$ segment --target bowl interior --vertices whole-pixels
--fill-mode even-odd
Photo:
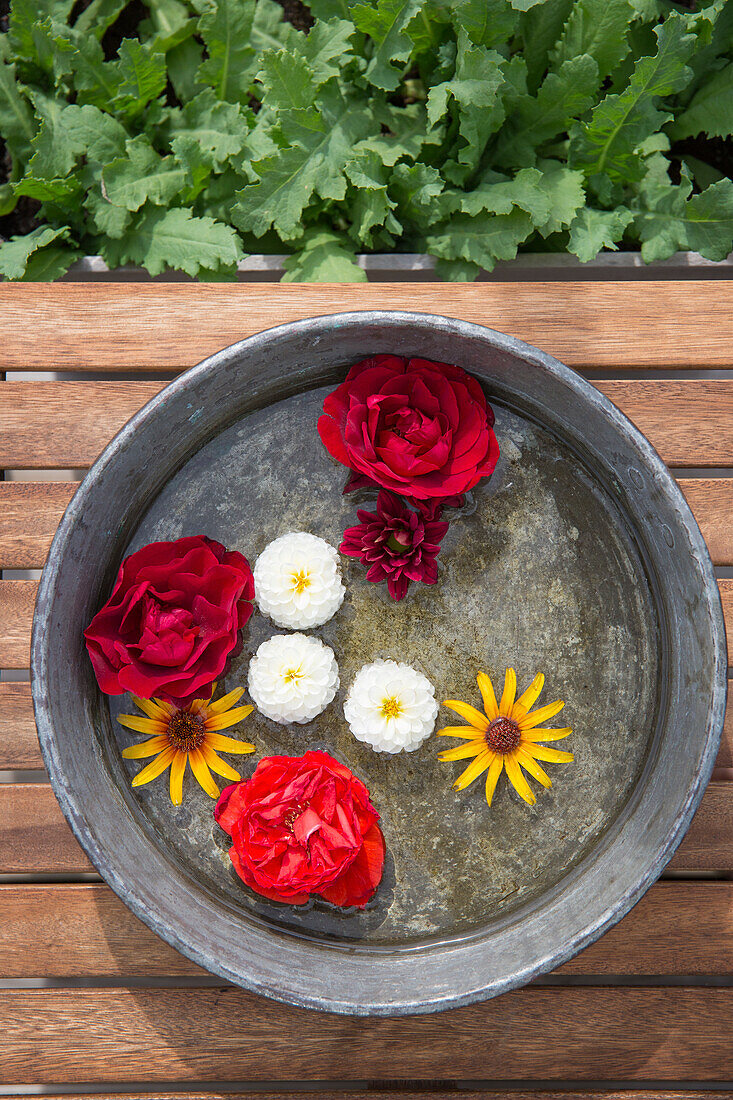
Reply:
[[[484,328],[422,314],[346,314],[283,326],[229,348],[176,381],[130,422],[89,473],[60,526],[40,585],[32,650],[34,697],[40,738],[54,789],[76,834],[103,876],[143,920],[191,958],[228,979],[291,1002],[339,1011],[389,1014],[435,1009],[498,993],[558,964],[619,918],[657,876],[688,824],[711,770],[722,726],[727,665],[719,597],[707,550],[683,498],[652,448],[595,389],[547,355]],[[348,602],[319,633],[335,650],[341,669],[342,695],[310,726],[287,730],[254,715],[241,731],[264,753],[328,747],[366,781],[383,819],[389,853],[388,874],[374,906],[361,915],[339,914],[320,904],[299,913],[267,905],[248,893],[233,876],[206,797],[189,785],[181,811],[171,811],[161,783],[132,792],[120,751],[126,736],[113,720],[120,707],[100,696],[82,642],[82,630],[107,595],[123,554],[141,542],[201,531],[256,557],[268,540],[288,529],[310,529],[335,543],[354,515],[354,500],[340,496],[344,476],[320,447],[314,427],[324,390],[342,378],[346,366],[378,351],[456,362],[482,380],[496,413],[503,460],[494,477],[469,500],[445,539],[438,587],[414,587],[403,604],[393,604],[347,563]],[[342,720],[341,698],[360,663],[389,654],[425,670],[440,696],[478,700],[474,676],[479,667],[498,677],[512,663],[524,684],[540,669],[547,677],[546,700],[564,697],[575,764],[548,766],[554,784],[530,810],[504,783],[490,812],[480,787],[455,795],[449,786],[460,765],[436,763],[437,738],[409,756],[382,759],[354,741]],[[243,683],[248,655],[275,628],[257,615],[226,684]]]

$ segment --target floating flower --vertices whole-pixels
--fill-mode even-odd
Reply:
[[[123,749],[122,756],[128,759],[140,759],[155,756],[132,780],[132,787],[138,787],[160,776],[170,765],[170,797],[174,805],[182,803],[183,778],[188,762],[200,786],[214,799],[221,793],[209,769],[230,780],[240,780],[240,774],[220,757],[215,750],[242,755],[255,751],[255,745],[223,735],[219,732],[239,722],[252,712],[253,706],[236,706],[245,689],[238,687],[213,703],[210,698],[197,699],[183,709],[160,699],[147,700],[133,696],[133,702],[147,717],[123,714],[118,717],[119,723],[132,731],[152,735],[148,741]]]
[[[399,494],[418,500],[442,500],[463,494],[494,471],[500,452],[493,429],[494,414],[478,381],[457,366],[415,358],[409,360],[382,353],[352,366],[344,382],[324,400],[324,413],[318,420],[318,432],[329,454],[360,476],[347,487],[354,488],[366,478]]]
[[[450,761],[473,758],[472,762],[453,784],[455,790],[463,790],[488,769],[486,781],[486,798],[489,806],[503,768],[517,793],[530,805],[535,804],[536,798],[521,769],[523,768],[546,788],[552,787],[551,781],[537,760],[558,763],[574,761],[573,754],[546,747],[537,742],[561,740],[572,732],[571,728],[539,728],[541,723],[552,718],[563,708],[564,702],[558,701],[531,711],[543,688],[545,676],[538,674],[527,689],[516,701],[516,675],[513,668],[506,670],[503,694],[498,704],[490,678],[481,671],[477,678],[484,705],[485,715],[469,704],[455,700],[448,700],[443,704],[467,720],[468,726],[446,727],[438,731],[438,736],[448,736],[466,739],[469,744],[440,752],[439,760]]]
[[[261,644],[250,662],[248,683],[250,694],[258,708],[264,715],[281,724],[307,723],[320,714],[333,699],[339,686],[338,666],[332,649],[317,638],[298,633],[286,635],[276,635]]]
[[[338,556],[334,547],[321,538],[306,532],[291,532],[272,541],[258,557],[254,570],[254,578],[256,597],[259,609],[279,626],[291,629],[307,629],[324,624],[334,615],[343,602],[345,591],[341,578]]]
[[[213,692],[213,682],[224,673],[228,660],[240,645],[240,632],[253,612],[254,583],[247,559],[238,551],[227,551],[223,545],[205,536],[191,536],[172,541],[151,543],[128,556],[121,564],[112,594],[84,632],[87,648],[101,691],[112,696],[129,692],[146,699],[159,697],[180,707]]]
[[[394,754],[403,751],[414,751],[429,737],[434,727],[438,706],[434,696],[434,687],[424,675],[408,665],[390,660],[381,660],[362,667],[353,682],[344,705],[344,714],[352,733],[358,740],[368,744],[376,751]]]
[[[301,757],[275,756],[261,759],[250,780],[225,788],[214,811],[217,822],[233,838],[229,853],[233,866],[246,885],[268,899],[295,905],[305,904],[313,893],[336,905],[363,908],[374,893],[382,877],[385,849],[378,816],[364,784],[329,754],[310,750]]]
[[[411,581],[419,581],[431,585],[437,582],[436,557],[440,550],[440,543],[450,524],[440,521],[440,507],[432,505],[414,512],[392,493],[381,491],[379,495],[374,513],[361,509],[357,511],[359,525],[346,529],[339,550],[345,555],[359,558],[368,565],[367,580],[376,583],[386,580],[389,593],[396,600],[401,600],[406,594]]]

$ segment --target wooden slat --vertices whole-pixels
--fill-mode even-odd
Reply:
[[[29,683],[0,682],[0,770],[42,769],[43,765],[36,729]]]
[[[30,639],[37,582],[28,580],[0,580],[0,668],[13,669],[24,669],[29,666],[30,654]],[[729,663],[733,665],[733,580],[726,579],[718,582],[723,604],[723,610],[727,628]]]
[[[198,976],[207,973],[169,946],[139,921],[105,884],[0,886],[0,978],[71,977]],[[556,972],[561,974],[642,976],[709,974],[728,975],[733,974],[733,882],[663,882],[656,884],[618,925]]]
[[[573,366],[682,368],[730,365],[733,342],[732,295],[729,282],[652,281],[643,283],[601,282],[444,284],[299,285],[45,284],[41,295],[33,284],[0,285],[0,313],[3,317],[3,342],[0,348],[0,370],[65,369],[183,369],[234,342],[269,327],[311,316],[361,309],[410,310],[443,314],[492,327],[535,344]]]
[[[64,512],[77,486],[75,482],[8,482],[0,482],[0,568],[22,569],[39,568],[44,564],[53,536]]]
[[[21,874],[63,873],[75,874],[94,870],[74,838],[48,784],[0,784],[0,873]],[[712,782],[708,787],[688,832],[670,865],[671,870],[685,872],[704,870],[724,871],[733,870],[733,784],[726,782]]]
[[[320,1014],[275,1003],[233,988],[101,990],[0,990],[0,1077],[6,1085],[30,1082],[116,1081],[227,1080],[352,1080],[398,1078],[525,1080],[723,1081],[733,1077],[733,1046],[726,1022],[733,1017],[733,988],[606,988],[528,987],[482,1004],[422,1017],[371,1019]]]
[[[733,565],[733,478],[697,478],[693,479],[681,478],[678,482],[701,529],[714,564],[718,566],[726,566]]]
[[[38,744],[34,720],[29,683],[0,683],[0,769],[35,769],[43,767],[43,762]],[[733,699],[732,695],[726,714],[720,750],[716,763],[717,768],[733,768]]]
[[[0,439],[0,467],[24,469],[81,467],[90,465],[114,435],[139,408],[163,388],[164,382],[10,382],[0,383],[0,403],[3,409],[4,430]],[[645,433],[670,467],[733,467],[733,380],[720,380],[606,380],[595,383]]]
[[[44,564],[51,541],[65,509],[77,487],[78,482],[0,482],[0,569],[41,568]],[[678,480],[705,538],[715,565],[726,566],[733,564],[733,478],[683,478]]]

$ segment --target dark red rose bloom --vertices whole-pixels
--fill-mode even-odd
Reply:
[[[344,383],[327,397],[317,425],[322,442],[335,459],[380,486],[416,500],[444,499],[461,495],[493,472],[500,453],[493,429],[494,415],[477,380],[456,366],[419,359],[406,360],[393,355],[379,355],[352,366]]]
[[[261,759],[251,779],[229,786],[223,791],[214,810],[215,820],[233,838],[229,854],[236,872],[249,887],[266,898],[295,905],[304,904],[313,893],[338,906],[365,907],[382,878],[385,850],[384,840],[366,787],[344,766],[326,753],[310,750],[301,757],[274,756]]]
[[[151,543],[127,557],[121,565],[111,597],[84,632],[89,655],[101,690],[110,696],[129,692],[147,699],[158,697],[182,707],[199,697],[207,697],[239,641],[239,633],[253,613],[254,581],[247,558],[202,535],[165,542]]]
[[[361,524],[344,530],[344,537],[339,549],[345,555],[359,558],[368,565],[367,580],[377,583],[386,580],[389,592],[393,599],[400,600],[406,595],[411,580],[433,585],[437,580],[436,557],[440,550],[440,544],[450,524],[440,521],[441,510],[439,505],[432,504],[413,511],[398,498],[384,490],[379,494],[375,513],[360,509],[356,512]]]

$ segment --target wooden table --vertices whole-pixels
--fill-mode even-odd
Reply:
[[[541,1087],[563,1095],[572,1087],[586,1095],[633,1090],[650,1097],[722,1086],[733,1079],[733,722],[729,716],[716,772],[691,828],[662,879],[618,926],[556,973],[528,987],[477,1006],[421,1018],[369,1020],[336,1017],[287,1008],[224,985],[179,955],[138,922],[94,873],[67,826],[42,770],[26,675],[36,582],[13,572],[41,568],[56,525],[75,488],[67,473],[87,466],[132,413],[173,375],[235,340],[282,321],[344,309],[387,307],[431,311],[481,322],[536,344],[589,376],[648,435],[678,478],[708,542],[719,576],[726,616],[733,623],[733,302],[729,282],[370,284],[352,286],[113,284],[0,285],[0,379],[0,467],[8,471],[0,492],[0,668],[18,671],[0,686],[0,978],[0,1082],[6,1089],[63,1086],[73,1093],[215,1096],[219,1087],[250,1097],[263,1081],[277,1097],[316,1081],[319,1093],[341,1088],[375,1096],[388,1089],[419,1097],[429,1088],[443,1096],[485,1094],[503,1087],[523,1098]],[[61,371],[64,380],[43,381],[17,372]],[[40,481],[41,470],[67,470],[66,480]]]

